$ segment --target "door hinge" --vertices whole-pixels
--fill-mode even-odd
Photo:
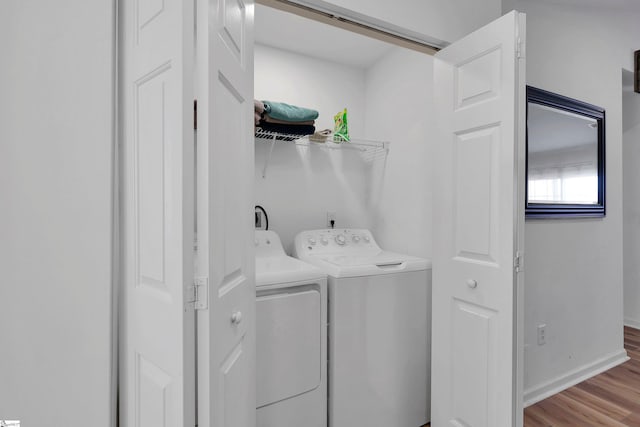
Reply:
[[[193,101],[194,108],[193,125],[193,129],[196,130],[197,130],[197,99]]]
[[[524,48],[522,40],[519,36],[516,41],[516,57],[520,59],[520,58],[524,58]]]
[[[187,287],[186,291],[185,300],[185,304],[189,306],[193,306],[195,310],[203,310],[208,308],[208,298],[209,282],[208,277],[200,277],[194,279],[192,285]]]
[[[520,252],[516,252],[516,255],[514,259],[514,269],[516,273],[520,272],[524,270],[524,263],[523,256]]]

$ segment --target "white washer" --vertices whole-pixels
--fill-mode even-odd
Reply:
[[[286,255],[278,235],[272,231],[256,231],[256,373],[257,427],[298,427],[302,426],[327,427],[327,386],[326,382],[327,350],[327,283],[326,274],[318,268]]]
[[[294,255],[300,259],[318,266],[328,274],[329,302],[329,427],[418,427],[428,423],[430,416],[430,344],[431,300],[431,262],[425,259],[384,251],[377,245],[370,231],[361,229],[325,229],[300,232],[295,238]]]

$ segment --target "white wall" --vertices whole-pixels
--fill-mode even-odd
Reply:
[[[362,137],[364,126],[364,69],[322,60],[256,43],[254,55],[255,63],[254,90],[255,98],[262,100],[280,101],[317,110],[320,114],[315,125],[318,130],[334,127],[334,115],[346,107],[348,110],[350,134]]]
[[[602,219],[564,220],[528,220],[525,229],[525,400],[531,402],[622,360],[625,354],[623,349],[622,204],[622,163],[621,68],[631,65],[631,53],[640,35],[640,28],[637,23],[640,16],[611,10],[564,6],[545,2],[520,0],[515,2],[516,9],[527,13],[527,84],[594,104],[606,108],[606,199],[607,217]],[[547,345],[538,346],[536,340],[536,326],[541,323],[546,323]]]
[[[112,207],[114,2],[109,0],[64,0],[53,2],[29,0],[7,0],[0,2],[0,154],[0,362],[0,419],[22,419],[24,426],[110,426],[110,385]]]
[[[318,128],[332,127],[333,114],[345,106],[349,108],[350,134],[372,140],[391,142],[387,160],[364,163],[356,153],[343,150],[336,152],[296,147],[287,143],[276,143],[265,178],[261,174],[271,145],[262,140],[256,142],[256,161],[255,184],[256,203],[265,207],[269,216],[270,228],[279,233],[287,251],[297,231],[326,227],[326,211],[337,211],[337,226],[371,228],[380,244],[387,249],[429,258],[431,254],[431,174],[430,139],[433,113],[432,92],[432,57],[402,48],[394,48],[373,66],[366,70],[303,56],[261,45],[256,45],[255,60],[255,96],[260,99],[278,100],[319,109]]]
[[[391,141],[389,154],[384,168],[375,169],[372,202],[375,232],[378,242],[386,249],[428,258],[431,258],[431,225],[432,217],[431,194],[431,167],[432,163],[431,148],[434,115],[432,57],[427,55],[396,47],[366,72],[366,134],[368,138]]]
[[[426,41],[450,43],[494,20],[501,16],[501,0],[405,0],[401,2],[393,1],[348,0],[295,0],[299,3],[308,4],[318,7],[342,12],[342,16],[362,18],[367,22],[392,30],[398,30],[404,33],[412,33],[417,37]]]
[[[623,92],[623,200],[624,222],[623,228],[624,242],[624,320],[625,324],[640,329],[640,194],[638,190],[640,181],[640,96],[629,88]],[[631,71],[622,71],[631,76]]]
[[[306,229],[326,228],[326,213],[331,210],[337,214],[336,227],[369,228],[371,223],[368,208],[371,164],[363,163],[358,153],[345,150],[326,151],[312,147],[298,147],[291,143],[281,142],[276,143],[268,167],[266,178],[262,177],[264,163],[271,145],[263,140],[256,140],[256,160],[255,187],[256,203],[264,207],[269,215],[269,228],[279,233],[286,251],[290,251],[295,234]],[[261,45],[255,45],[255,99],[280,101],[316,109],[321,114],[316,121],[316,129],[333,128],[333,116],[344,108],[348,109],[349,130],[352,138],[364,137],[365,85],[363,69],[325,61]]]

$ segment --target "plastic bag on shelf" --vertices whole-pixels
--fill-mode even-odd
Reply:
[[[341,112],[340,112],[334,116],[335,125],[334,130],[334,134],[333,141],[337,143],[350,141],[348,129],[347,110],[346,108]]]

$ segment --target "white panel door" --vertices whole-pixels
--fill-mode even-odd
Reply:
[[[440,184],[434,188],[433,308],[432,354],[432,426],[437,427],[509,427],[522,425],[521,369],[522,352],[521,337],[521,291],[522,275],[514,264],[523,244],[524,202],[523,196],[524,144],[524,41],[525,18],[523,14],[512,12],[435,54],[435,98],[438,114],[439,131],[434,158],[435,182]]]
[[[198,313],[198,424],[204,427],[254,427],[256,422],[255,341],[254,213],[253,181],[254,175],[253,73],[253,34],[254,0],[197,0],[197,71],[198,125],[197,136],[198,274],[209,278],[209,309]]]
[[[133,0],[120,2],[120,37],[121,161],[122,262],[123,284],[121,296],[121,339],[120,425],[127,427],[178,427],[195,425],[195,316],[193,310],[185,301],[185,288],[191,283],[193,275],[193,188],[194,182],[193,121],[193,3],[180,0]]]

